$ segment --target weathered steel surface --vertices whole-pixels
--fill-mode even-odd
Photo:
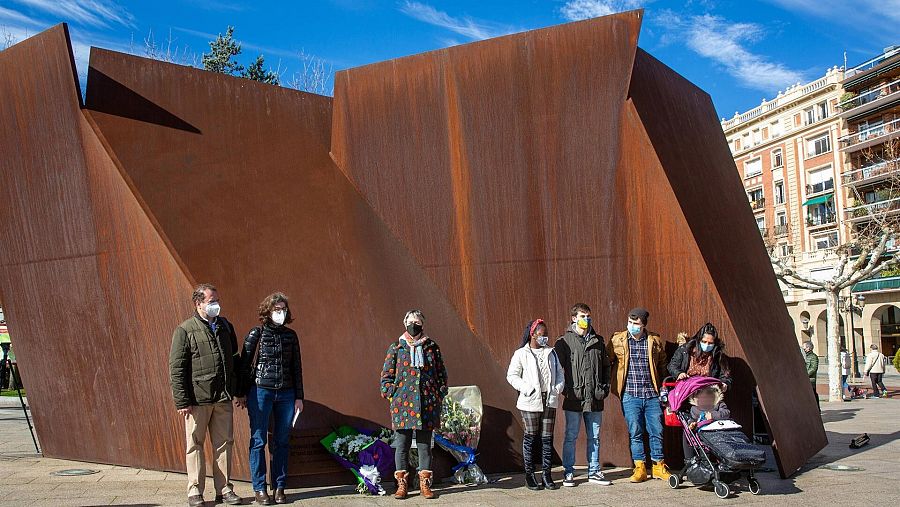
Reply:
[[[254,323],[255,305],[269,292],[282,289],[291,297],[303,348],[308,411],[296,436],[291,472],[295,481],[322,482],[335,469],[315,442],[330,426],[346,422],[363,426],[387,423],[386,405],[378,396],[377,377],[387,344],[401,332],[400,317],[409,306],[425,309],[428,328],[442,346],[453,385],[476,384],[483,389],[486,411],[480,461],[488,470],[510,469],[518,458],[520,431],[513,390],[504,382],[506,364],[528,318],[546,317],[555,333],[563,331],[572,302],[589,302],[602,335],[623,328],[627,309],[642,304],[652,311],[650,326],[668,339],[710,320],[719,326],[735,359],[736,385],[728,400],[739,420],[749,425],[753,369],[774,435],[783,473],[790,473],[825,443],[813,403],[782,387],[806,384],[784,308],[708,96],[636,47],[641,12],[631,12],[457,47],[339,72],[332,99],[102,50],[92,51],[85,108],[81,110],[64,28],[60,26],[0,54],[0,203],[4,218],[0,226],[0,286],[42,441],[49,455],[172,470],[184,469],[182,427],[170,400],[165,360],[172,328],[191,312],[187,297],[191,283],[209,280],[219,285],[225,313],[243,335]],[[627,435],[617,399],[607,400],[601,460],[629,464]],[[236,412],[236,472],[246,478],[247,415]],[[666,447],[677,457],[681,445],[673,431]]]
[[[652,313],[650,326],[672,341],[679,330],[692,331],[708,319],[723,328],[739,382],[729,398],[737,418],[750,427],[753,379],[742,344],[747,340],[779,352],[775,363],[769,355],[757,356],[758,380],[773,397],[782,386],[765,371],[774,366],[792,371],[785,380],[798,380],[797,355],[780,295],[737,179],[726,168],[732,165],[708,96],[667,68],[650,68],[644,52],[631,75],[640,14],[628,13],[385,62],[342,72],[336,78],[332,155],[374,208],[404,242],[502,364],[515,347],[522,323],[530,316],[547,316],[558,331],[567,320],[566,308],[578,300],[593,305],[596,326],[606,337],[623,328],[628,308],[644,304]],[[805,430],[796,433],[782,424],[780,455],[791,455],[786,471],[824,445],[824,434],[810,398],[801,402]],[[602,460],[624,465],[630,461],[619,407],[613,400],[604,419]],[[629,86],[641,116],[636,125],[622,109]],[[667,454],[680,455],[677,439],[668,439]],[[713,230],[702,225],[721,216],[730,217]],[[705,193],[683,195],[685,185],[698,185]],[[743,231],[740,242],[721,241],[736,230]],[[737,308],[743,298],[753,298],[745,313]],[[713,199],[707,219],[696,216]],[[788,441],[801,434],[805,442],[792,446]],[[645,160],[658,151],[660,160]],[[702,255],[690,252],[700,244]],[[765,319],[766,325],[747,325]],[[642,122],[652,135],[648,141]]]
[[[722,134],[713,105],[708,95],[642,50],[637,51],[630,94],[676,199],[670,208],[679,205],[691,232],[691,238],[703,255],[694,262],[705,265],[713,285],[711,289],[721,301],[730,330],[730,352],[740,360],[739,365],[749,374],[748,364],[758,386],[760,400],[768,417],[780,471],[783,476],[791,475],[826,444],[826,435],[811,390],[803,390],[808,381],[784,303],[762,242],[747,205],[741,182],[732,170],[733,159]],[[752,384],[749,375],[734,383],[741,398]]]
[[[321,437],[351,416],[364,420],[363,425],[388,424],[386,403],[379,396],[378,379],[387,346],[403,332],[402,316],[409,307],[423,307],[429,330],[441,345],[454,385],[479,384],[490,414],[508,410],[503,368],[493,360],[405,248],[392,235],[328,156],[331,119],[331,99],[102,50],[94,50],[89,73],[86,105],[143,202],[195,279],[212,280],[219,286],[225,311],[243,335],[254,325],[256,304],[269,292],[280,289],[291,297],[303,349],[305,391],[311,407],[304,419],[304,428]],[[502,446],[517,435],[510,414],[504,423],[488,429],[486,439]],[[238,415],[238,466],[242,474],[246,463],[246,414]],[[291,474],[321,473],[321,467],[299,454]],[[484,461],[492,469],[508,466],[509,454],[495,452]],[[153,107],[129,110],[127,95],[140,97]],[[311,453],[321,447],[312,442]]]
[[[129,464],[149,468],[172,468],[179,458],[175,439],[181,424],[163,401],[168,394],[165,338],[171,335],[172,322],[189,310],[190,284],[108,156],[81,111],[65,27],[58,26],[0,53],[0,219],[0,283],[6,313],[42,447],[47,456]]]

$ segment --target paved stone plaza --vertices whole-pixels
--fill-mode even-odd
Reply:
[[[790,480],[780,480],[773,471],[759,473],[763,493],[756,497],[743,490],[729,500],[720,500],[711,492],[688,487],[674,491],[659,480],[635,485],[627,482],[628,470],[614,469],[605,471],[615,482],[610,488],[581,482],[577,488],[532,492],[526,489],[519,475],[494,475],[495,483],[475,488],[438,484],[440,499],[428,502],[414,494],[404,504],[501,505],[527,506],[654,504],[672,506],[718,505],[742,503],[808,505],[890,505],[896,503],[897,481],[900,477],[900,428],[900,397],[894,390],[894,399],[862,400],[845,403],[822,403],[823,417],[830,444]],[[36,456],[21,409],[14,398],[5,398],[0,405],[0,506],[76,506],[109,505],[152,506],[186,505],[184,494],[184,475],[105,465],[88,464]],[[289,498],[301,505],[399,505],[394,499],[359,496],[349,487],[289,490]],[[50,473],[67,468],[88,468],[101,470],[97,474],[81,477],[54,477]],[[871,438],[870,445],[855,451],[848,448],[849,440],[866,431]],[[833,471],[821,467],[827,463],[861,467],[865,471]],[[236,492],[249,500],[252,491],[248,483],[236,483]]]

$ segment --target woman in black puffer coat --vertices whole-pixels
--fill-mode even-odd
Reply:
[[[727,357],[724,352],[725,344],[719,337],[717,329],[710,323],[705,323],[693,337],[675,351],[667,367],[669,375],[679,381],[685,378],[698,375],[716,378],[722,382],[727,390],[731,385],[732,379]]]
[[[269,450],[272,457],[272,475],[275,503],[288,503],[284,492],[287,473],[287,463],[289,452],[289,438],[294,419],[303,409],[303,397],[302,367],[299,340],[296,332],[285,325],[293,321],[287,298],[282,293],[273,293],[259,305],[259,320],[261,324],[250,331],[244,342],[240,362],[240,398],[236,401],[240,405],[247,404],[251,433],[249,455],[252,482],[257,504],[270,505],[272,500],[268,495],[266,480],[266,462],[265,449],[270,419],[274,420],[273,441],[269,441]]]

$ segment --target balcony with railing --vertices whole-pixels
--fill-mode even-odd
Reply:
[[[843,184],[858,186],[870,184],[886,179],[887,177],[897,173],[900,168],[900,158],[892,159],[874,163],[858,169],[842,174],[842,178]]]
[[[772,100],[763,100],[762,104],[741,114],[736,112],[734,117],[721,120],[722,127],[726,132],[741,125],[778,111],[793,104],[811,94],[827,88],[832,85],[837,86],[843,78],[843,72],[837,67],[828,70],[825,76],[804,85],[799,84],[789,87]],[[771,138],[779,137],[782,133],[772,133]],[[749,148],[752,146],[742,146],[741,151]]]
[[[871,90],[852,97],[837,104],[841,117],[846,118],[865,114],[870,111],[888,106],[892,103],[900,100],[900,78],[891,82],[882,84]]]
[[[892,215],[900,211],[900,197],[894,196],[880,196],[877,200],[845,208],[847,219],[851,222],[860,222],[870,220],[873,216]]]
[[[832,210],[826,213],[816,214],[808,214],[806,220],[807,226],[811,228],[815,228],[828,226],[836,224],[836,215]]]
[[[765,197],[761,197],[756,200],[750,201],[750,205],[752,210],[755,211],[759,211],[764,209],[766,200]]]
[[[821,194],[827,192],[832,191],[834,187],[834,182],[833,177],[829,179],[815,184],[806,184],[806,195],[809,197],[817,194]]]
[[[900,134],[900,118],[888,122],[872,126],[843,136],[838,139],[842,149],[848,152],[855,152],[884,142]]]
[[[782,236],[787,235],[789,231],[789,227],[788,224],[783,224],[781,225],[776,225],[774,228],[774,234],[777,238],[777,236]]]
[[[880,55],[877,56],[861,64],[849,69],[844,72],[844,78],[845,82],[849,80],[853,77],[866,72],[877,67],[888,60],[899,54],[900,54],[900,47],[894,47]]]

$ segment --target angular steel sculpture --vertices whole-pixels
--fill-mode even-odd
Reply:
[[[424,308],[428,328],[443,348],[452,385],[478,384],[486,406],[480,461],[488,471],[510,470],[518,460],[521,431],[504,370],[526,319],[542,315],[560,332],[572,302],[589,302],[602,335],[623,327],[626,310],[641,303],[652,311],[650,327],[670,339],[709,320],[720,326],[737,376],[729,401],[738,420],[751,427],[754,384],[768,419],[782,476],[790,475],[825,444],[825,436],[778,289],[708,95],[636,47],[642,12],[636,11],[490,40],[338,72],[333,99],[93,48],[84,105],[81,99],[64,24],[0,52],[0,289],[42,445],[48,456],[183,471],[183,429],[170,400],[165,361],[172,328],[192,310],[188,297],[192,283],[210,280],[219,285],[226,313],[242,332],[253,326],[256,303],[274,289],[291,295],[303,347],[308,411],[294,441],[293,483],[323,483],[337,472],[315,442],[332,424],[386,425],[388,412],[378,393],[377,378],[386,345],[399,334],[404,309]],[[601,460],[619,465],[630,465],[627,436],[617,400],[607,401]],[[247,417],[236,416],[236,475],[246,477]],[[666,450],[678,455],[679,435],[673,431]]]

